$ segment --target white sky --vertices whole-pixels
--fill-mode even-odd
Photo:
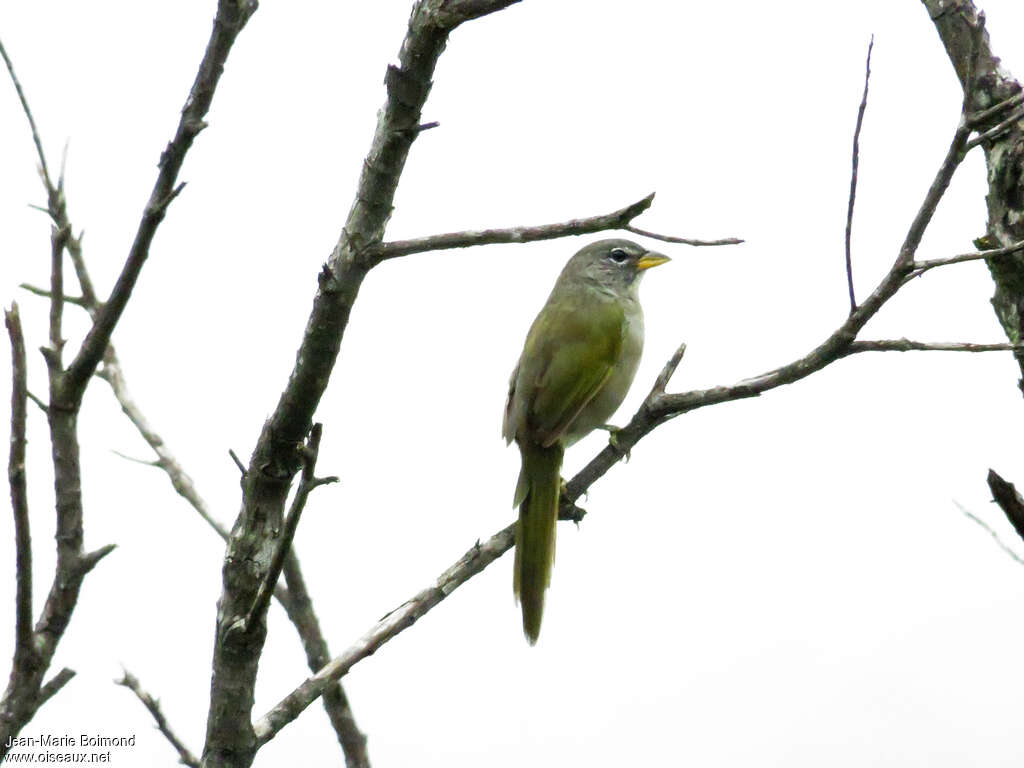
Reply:
[[[1010,355],[864,354],[762,398],[703,410],[664,425],[591,490],[582,527],[563,526],[540,644],[527,648],[511,593],[511,556],[502,559],[344,679],[375,766],[653,765],[748,766],[1008,766],[1022,763],[1024,572],[955,507],[956,499],[1024,551],[988,497],[987,468],[1024,483],[1019,437],[1024,412]],[[646,278],[647,351],[636,384],[617,420],[625,422],[678,342],[690,345],[672,390],[733,382],[792,360],[832,332],[847,312],[842,247],[852,134],[869,34],[876,36],[855,226],[855,278],[863,298],[888,268],[950,140],[962,101],[954,73],[920,2],[665,3],[527,2],[454,32],[423,116],[442,124],[414,143],[388,237],[552,221],[610,211],[657,189],[656,203],[637,225],[685,237],[744,236],[748,244],[723,250],[661,246],[675,261]],[[339,234],[408,16],[409,0],[357,4],[265,1],[235,46],[203,132],[182,169],[189,186],[171,208],[115,339],[132,392],[227,525],[239,505],[238,477],[226,451],[246,456],[287,379],[322,264]],[[295,541],[326,635],[337,653],[481,539],[509,523],[518,456],[498,436],[506,383],[526,331],[562,264],[586,239],[415,256],[382,265],[365,282],[318,418],[326,425],[319,470],[343,481],[314,495]],[[110,684],[122,663],[139,677],[194,752],[203,744],[222,545],[158,473],[112,454],[149,455],[102,382],[94,382],[81,415],[87,546],[120,545],[90,578],[55,663],[80,674],[23,732],[137,734],[138,747],[114,752],[114,765],[172,765],[176,758],[131,694]],[[0,33],[27,90],[53,167],[68,139],[68,205],[102,294],[118,273],[207,39],[215,2],[21,2],[0,5]],[[34,155],[12,87],[0,86],[0,299],[20,301],[31,351],[45,342],[46,305],[16,287],[19,282],[46,283],[49,243]],[[978,262],[937,270],[903,290],[862,337],[1001,342],[985,266]],[[922,246],[921,259],[964,253],[984,230],[985,175],[980,154],[964,163]],[[38,608],[52,577],[52,494],[44,418],[32,409],[29,470]],[[259,753],[256,765],[338,766],[340,752],[318,703]],[[257,691],[257,718],[307,676],[296,633],[275,605]],[[994,44],[1010,71],[1024,77],[1024,9],[1018,0],[985,1]],[[10,514],[0,515],[0,615],[13,616],[13,547]],[[569,452],[567,478],[603,445],[600,433]],[[13,649],[13,618],[0,622],[0,660]],[[66,329],[75,349],[85,324],[70,307]],[[45,371],[34,352],[30,388],[45,394]]]

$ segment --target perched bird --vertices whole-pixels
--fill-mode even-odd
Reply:
[[[549,586],[555,548],[555,532],[561,487],[560,469],[565,448],[606,423],[623,401],[637,370],[644,340],[643,319],[637,291],[643,271],[670,260],[626,239],[606,239],[585,246],[567,262],[545,304],[531,326],[519,362],[512,373],[503,424],[503,437],[518,444],[522,462],[513,502],[519,509],[514,568],[514,592],[522,607],[524,635],[532,646],[540,632],[545,590]]]

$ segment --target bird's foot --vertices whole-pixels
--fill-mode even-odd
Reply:
[[[560,478],[560,497],[558,519],[572,521],[578,527],[580,522],[587,513],[585,509],[568,500],[567,491],[567,484],[564,478]]]
[[[607,431],[609,434],[609,443],[614,450],[628,463],[630,456],[630,451],[622,449],[619,443],[618,436],[622,429],[613,425],[607,424],[601,425],[597,428]]]

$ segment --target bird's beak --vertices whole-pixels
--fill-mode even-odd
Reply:
[[[641,271],[669,262],[671,259],[665,255],[655,252],[646,252],[637,262],[636,268]]]

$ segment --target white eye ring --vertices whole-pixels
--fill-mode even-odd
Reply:
[[[609,253],[609,257],[615,262],[620,264],[625,262],[628,258],[628,255],[626,251],[620,248],[613,248]]]

